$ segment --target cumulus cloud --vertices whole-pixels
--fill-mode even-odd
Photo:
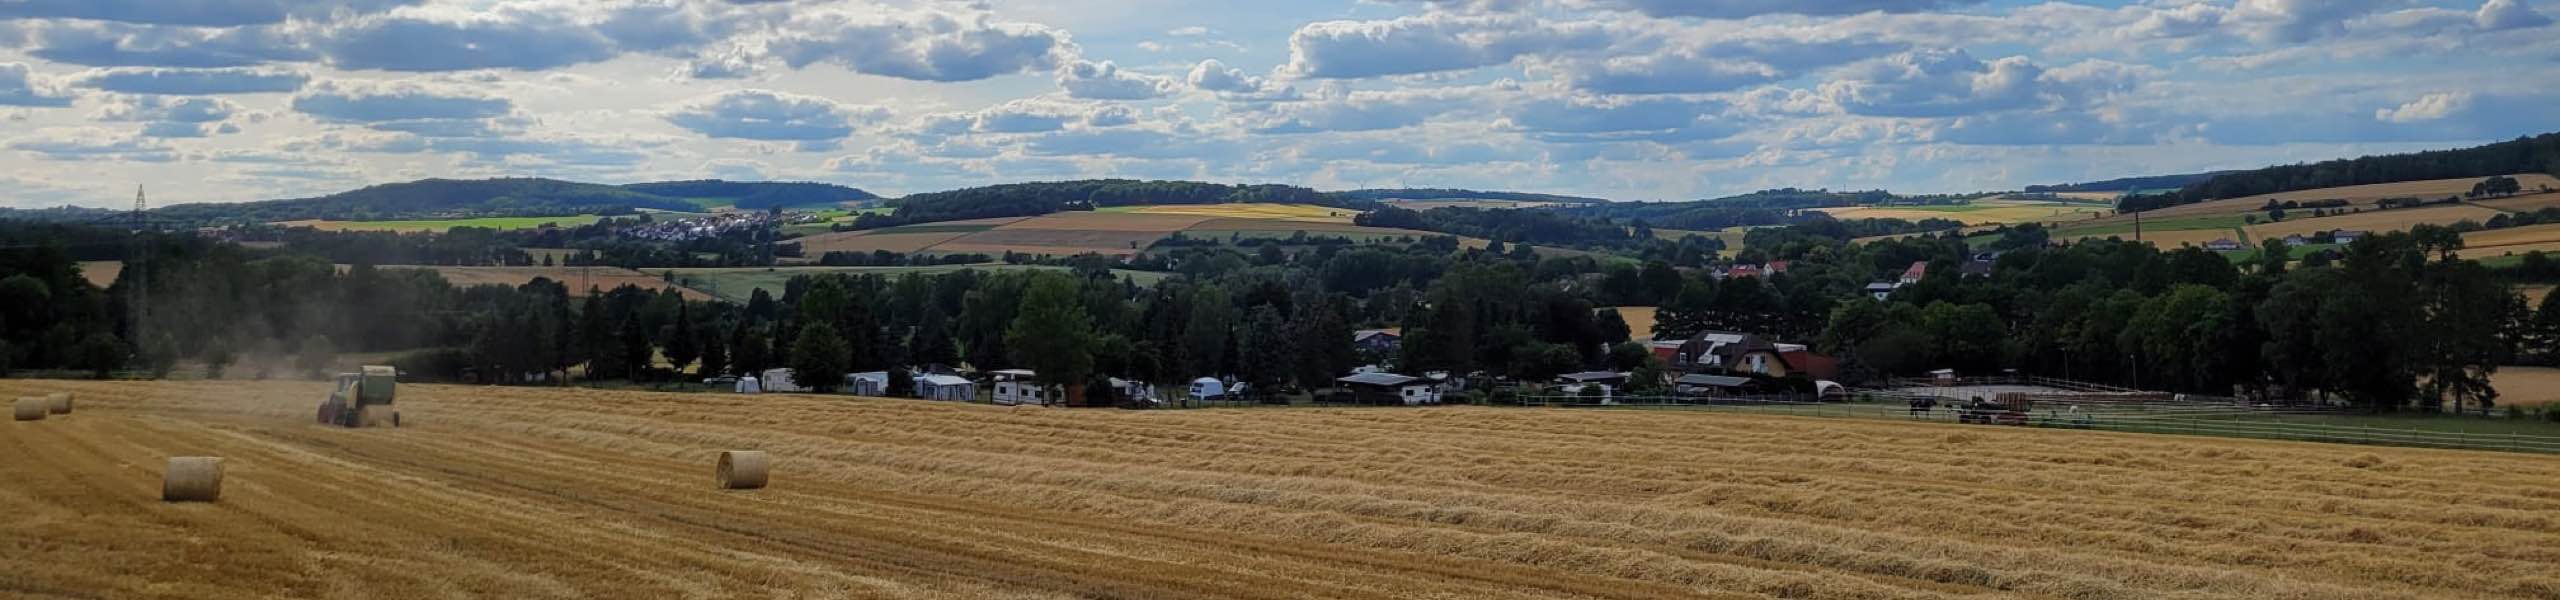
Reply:
[[[93,21],[36,21],[24,26],[29,55],[49,61],[86,66],[154,66],[207,68],[249,66],[270,62],[311,60],[316,57],[280,25],[219,28],[155,26]]]
[[[168,147],[145,137],[92,128],[57,128],[43,130],[29,135],[13,138],[6,144],[6,148],[49,160],[84,161],[108,160],[140,162],[168,162],[178,159],[178,154]]]
[[[1472,87],[1414,90],[1362,91],[1271,105],[1265,109],[1266,117],[1253,130],[1259,133],[1307,133],[1331,131],[1368,131],[1396,129],[1418,125],[1433,116],[1457,112],[1479,103],[1489,88]]]
[[[856,122],[871,123],[887,118],[889,112],[881,107],[843,104],[824,98],[762,90],[734,90],[699,100],[666,113],[663,118],[671,124],[707,137],[781,141],[816,142],[808,148],[825,148],[828,143],[850,136]]]
[[[72,79],[74,85],[113,92],[137,94],[198,95],[290,92],[298,90],[311,78],[308,74],[298,70],[235,67],[206,69],[162,68],[126,68],[94,69]]]
[[[974,81],[1002,75],[1047,69],[1059,63],[1072,47],[1065,33],[1040,25],[996,21],[984,13],[957,15],[935,12],[899,16],[871,10],[811,12],[796,15],[767,43],[766,50],[795,69],[818,63],[838,64],[862,73],[922,81]]]
[[[2552,24],[2552,19],[2535,11],[2532,7],[2521,0],[2489,0],[2475,13],[2474,22],[2480,29],[2492,31],[2540,27]]]
[[[1847,15],[1874,12],[1915,12],[1945,9],[1981,3],[1982,0],[1581,0],[1585,4],[1608,9],[1633,11],[1656,17],[1694,17],[1720,19],[1733,19],[1772,14],[1789,14],[1819,16]]]
[[[2301,42],[2344,34],[2348,21],[2399,4],[2391,0],[2239,0],[2224,20],[2226,25],[2253,39],[2275,42]]]
[[[1853,114],[1896,117],[1946,117],[2044,106],[2049,94],[2079,97],[2086,90],[2128,85],[2129,71],[2086,67],[2049,78],[2046,69],[2022,57],[2008,57],[1985,63],[1960,50],[1931,49],[1903,53],[1850,67],[1841,78],[1823,84],[1822,91],[1830,100]]]
[[[512,111],[512,102],[506,99],[457,90],[448,90],[408,81],[388,82],[328,81],[313,86],[292,98],[290,105],[294,110],[325,121],[361,123],[430,119],[480,119],[504,116]]]
[[[976,111],[937,113],[921,117],[910,130],[909,137],[926,142],[940,142],[947,138],[969,134],[1016,134],[1060,131],[1075,126],[1102,128],[1129,125],[1137,122],[1137,112],[1126,106],[1112,104],[1063,102],[1041,99],[1017,99]]]
[[[2465,92],[2442,92],[2428,94],[2393,108],[2378,109],[2374,115],[2377,120],[2392,123],[2413,123],[2443,119],[2467,110],[2472,102],[2472,94]]]
[[[571,20],[557,12],[529,9],[463,14],[428,13],[404,11],[363,18],[331,28],[314,44],[332,65],[347,69],[375,69],[395,71],[444,71],[482,69],[538,70],[609,59],[619,52],[613,41],[594,29]]]
[[[1169,93],[1174,86],[1171,81],[1165,78],[1122,70],[1110,61],[1095,62],[1076,60],[1060,67],[1056,81],[1071,97],[1089,99],[1118,100],[1143,100],[1161,97]]]
[[[38,77],[29,66],[23,63],[0,63],[0,105],[11,106],[51,107],[69,106],[72,97],[56,89],[50,82]]]
[[[291,16],[320,16],[335,10],[366,12],[382,10],[397,5],[414,3],[418,0],[12,0],[0,3],[0,18],[60,18],[211,27],[223,27],[281,23]]]
[[[1810,69],[1834,66],[1905,50],[1906,44],[1851,38],[1812,40],[1791,38],[1725,39],[1703,44],[1675,45],[1655,53],[1614,56],[1579,64],[1568,64],[1561,75],[1577,89],[1607,94],[1707,93],[1729,91],[1793,78]]]
[[[1614,40],[1598,23],[1549,21],[1525,16],[1501,15],[1477,16],[1433,13],[1384,21],[1329,21],[1306,24],[1290,36],[1291,59],[1285,69],[1295,75],[1317,78],[1361,78],[1461,70],[1508,63],[1527,54],[1547,55],[1606,47]]]
[[[1244,101],[1262,101],[1294,99],[1298,96],[1294,89],[1245,72],[1241,69],[1230,67],[1215,59],[1207,59],[1197,64],[1187,75],[1186,82],[1193,88],[1215,93],[1226,99]]]
[[[116,121],[151,121],[195,124],[222,121],[241,111],[238,105],[220,99],[199,97],[127,96],[115,99],[96,115],[97,120]]]

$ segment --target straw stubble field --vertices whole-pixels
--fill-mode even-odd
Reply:
[[[79,414],[0,430],[0,596],[142,598],[601,597],[1246,598],[2402,598],[2547,597],[2560,592],[2560,466],[2546,457],[1863,421],[1658,412],[1478,409],[1110,411],[1016,410],[904,401],[404,385],[404,429],[338,430],[305,423],[323,387],[305,383],[115,383],[7,381],[0,397],[69,389],[80,394]],[[160,464],[167,455],[222,455],[228,474],[220,503],[176,505],[157,502]],[[712,489],[717,449],[762,449],[774,455],[771,488],[741,492]]]

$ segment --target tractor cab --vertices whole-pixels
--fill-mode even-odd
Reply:
[[[385,425],[399,427],[399,415],[392,406],[396,393],[397,370],[388,366],[365,366],[360,372],[339,374],[335,378],[335,386],[329,398],[320,405],[317,415],[318,422],[347,427],[361,427]]]

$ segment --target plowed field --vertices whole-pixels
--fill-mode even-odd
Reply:
[[[0,398],[64,389],[78,393],[78,413],[37,422],[0,422],[0,598],[2218,598],[2546,598],[2560,592],[2560,465],[2550,457],[1971,426],[1646,411],[1486,409],[1015,410],[914,401],[403,385],[404,429],[341,430],[308,423],[321,383],[112,383],[6,380]],[[221,455],[229,471],[220,503],[167,505],[156,500],[161,468],[169,455]],[[773,487],[749,492],[711,489],[714,452],[733,447],[774,453]]]

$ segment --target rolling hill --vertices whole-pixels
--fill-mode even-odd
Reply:
[[[733,182],[709,180],[612,185],[534,178],[499,178],[479,180],[430,179],[378,185],[317,197],[237,203],[205,203],[173,205],[153,210],[155,217],[178,222],[204,223],[267,222],[301,220],[364,221],[446,218],[558,216],[586,214],[625,214],[643,209],[694,212],[717,206],[752,208],[808,206],[877,198],[857,188],[818,183]]]

